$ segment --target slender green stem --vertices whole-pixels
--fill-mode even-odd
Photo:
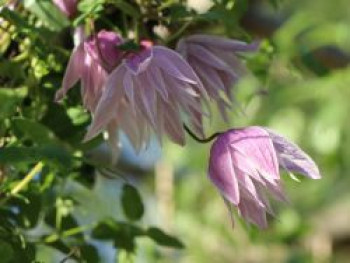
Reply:
[[[10,193],[11,195],[15,195],[19,192],[34,178],[37,173],[41,171],[43,167],[43,163],[41,162],[40,162],[35,165],[35,166],[18,184],[12,189]]]
[[[186,22],[180,27],[178,31],[173,34],[167,39],[166,39],[165,43],[168,44],[180,37],[187,28],[192,24],[193,20],[192,18],[191,20],[190,20]]]

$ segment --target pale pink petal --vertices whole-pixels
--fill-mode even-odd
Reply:
[[[156,66],[150,68],[150,77],[149,81],[154,88],[157,89],[157,90],[164,100],[164,101],[168,101],[168,92],[162,75],[160,69]]]
[[[62,83],[62,88],[57,91],[55,97],[55,101],[58,101],[62,99],[66,94],[70,88],[72,88],[81,77],[84,58],[84,49],[83,44],[79,44],[73,51],[67,66],[64,77]]]
[[[231,153],[226,141],[226,137],[219,137],[213,144],[211,148],[210,154],[209,167],[209,177],[214,184],[220,191],[223,196],[230,202],[235,205],[238,205],[240,201],[240,195],[239,190],[238,183],[233,166]]]
[[[260,43],[259,41],[255,41],[250,44],[248,44],[242,41],[229,39],[223,37],[208,35],[194,35],[187,38],[187,40],[194,43],[198,43],[206,45],[210,47],[214,47],[221,50],[238,52],[243,51],[256,51],[259,47]]]
[[[237,129],[230,133],[230,141],[231,147],[241,154],[247,158],[246,163],[249,161],[251,163],[244,168],[242,164],[239,168],[248,173],[253,173],[253,168],[265,177],[273,179],[279,179],[279,175],[277,157],[271,140],[268,133],[263,129],[259,127],[249,127],[242,129]],[[239,165],[244,160],[235,162]],[[239,158],[240,154],[236,157]]]
[[[252,200],[243,196],[242,195],[242,200],[238,206],[239,211],[242,217],[247,221],[256,225],[260,228],[263,229],[267,228],[266,210],[262,207]]]
[[[123,77],[125,73],[125,68],[121,65],[112,72],[109,77],[107,81],[105,90],[98,104],[95,113],[94,111],[93,121],[89,128],[84,140],[85,141],[89,140],[98,134],[101,130],[105,128],[110,121],[115,115],[115,110],[125,94],[122,84]]]
[[[191,52],[191,55],[197,59],[201,62],[208,65],[209,66],[219,70],[230,70],[230,66],[223,60],[218,56],[209,51],[209,49],[202,47],[204,46],[193,44],[189,44],[188,47],[188,52]]]

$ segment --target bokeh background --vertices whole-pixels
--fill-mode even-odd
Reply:
[[[285,0],[217,1],[204,0],[162,1],[170,6],[180,1],[207,19],[186,29],[190,32],[220,34],[244,40],[261,39],[260,52],[242,56],[251,72],[235,87],[237,102],[235,110],[230,113],[229,123],[225,123],[218,118],[206,121],[207,134],[233,127],[252,125],[266,126],[279,132],[300,145],[318,163],[323,179],[314,181],[297,176],[298,181],[283,173],[284,186],[290,198],[290,204],[272,203],[277,216],[269,218],[269,228],[262,231],[243,222],[235,214],[235,224],[232,228],[230,217],[222,199],[207,177],[207,172],[210,144],[198,144],[188,136],[186,147],[182,148],[164,140],[161,146],[155,141],[141,154],[136,154],[125,137],[117,166],[113,167],[121,177],[106,169],[95,169],[103,165],[109,156],[106,145],[85,147],[78,143],[90,118],[80,107],[79,91],[73,91],[64,108],[51,102],[54,92],[58,89],[69,53],[58,50],[52,57],[43,50],[30,49],[34,57],[19,57],[11,54],[10,38],[2,30],[0,37],[0,74],[1,150],[0,155],[2,191],[6,192],[29,171],[36,161],[54,156],[54,160],[68,165],[67,157],[57,145],[43,153],[38,150],[34,154],[22,151],[9,158],[4,146],[24,147],[44,146],[57,137],[64,146],[73,149],[73,168],[66,173],[63,168],[46,168],[23,193],[25,203],[21,198],[8,202],[8,210],[2,203],[1,216],[5,218],[0,229],[0,254],[5,262],[35,262],[16,258],[20,246],[8,242],[8,237],[17,237],[18,232],[6,233],[8,228],[20,231],[29,244],[35,244],[37,262],[60,262],[69,249],[50,241],[55,228],[46,215],[54,207],[57,227],[57,218],[73,219],[77,231],[87,243],[85,260],[67,258],[66,262],[116,262],[115,254],[120,262],[243,263],[286,262],[291,263],[350,262],[350,102],[350,5],[348,0]],[[137,249],[134,256],[114,248],[113,242],[93,240],[89,236],[89,224],[108,217],[126,221],[122,211],[120,197],[125,180],[138,187],[145,205],[145,214],[138,224],[142,226],[155,225],[180,239],[185,244],[185,249],[174,250],[157,246],[149,238],[139,238],[136,242]],[[43,40],[31,38],[17,44],[16,50],[23,50]],[[24,28],[17,38],[32,28],[12,17],[12,23]],[[67,236],[61,236],[64,244],[75,244]],[[57,34],[65,43],[68,32]],[[11,220],[7,218],[9,210],[16,215]],[[218,16],[222,23],[211,22]],[[70,125],[62,126],[60,120],[66,121]],[[219,7],[213,10],[214,1]],[[42,131],[36,135],[31,130]],[[218,115],[213,107],[213,116]],[[30,121],[19,121],[18,117]],[[22,219],[22,211],[27,221]],[[57,54],[63,54],[58,60]]]
[[[290,197],[290,204],[274,204],[277,216],[271,219],[269,230],[261,231],[238,221],[233,229],[224,203],[207,178],[208,152],[209,145],[200,145],[190,140],[186,150],[172,145],[166,145],[162,159],[173,181],[171,197],[162,197],[162,180],[164,175],[161,170],[155,177],[160,192],[158,201],[164,209],[163,224],[170,226],[186,240],[187,249],[172,260],[165,258],[159,262],[350,262],[350,205],[349,146],[350,132],[349,120],[350,70],[348,66],[350,59],[350,6],[348,1],[306,0],[308,1],[275,1],[279,8],[274,8],[265,1],[249,1],[247,10],[240,20],[240,25],[250,33],[263,39],[259,54],[248,58],[248,64],[254,73],[239,84],[237,96],[244,113],[232,112],[229,126],[216,119],[209,124],[209,133],[229,127],[256,125],[266,126],[278,131],[297,143],[316,160],[323,176],[321,181],[312,181],[298,177],[300,182],[293,181],[285,172],[284,177],[285,188]],[[207,8],[210,1],[189,1],[193,6]],[[205,29],[212,32],[225,30],[215,25]]]

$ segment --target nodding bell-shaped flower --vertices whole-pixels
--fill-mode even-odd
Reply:
[[[121,53],[118,49],[117,46],[122,43],[122,39],[117,33],[102,30],[94,37],[90,37],[75,47],[72,53],[66,69],[61,88],[56,93],[55,100],[59,101],[65,96],[69,89],[73,87],[81,79],[81,92],[84,106],[91,112],[94,112],[103,90],[108,73],[117,65],[117,62],[121,60]]]
[[[69,18],[73,18],[76,14],[77,12],[77,8],[78,0],[53,0],[53,2],[61,11],[63,13]]]
[[[149,41],[142,41],[140,47],[136,50],[127,53],[122,62],[118,67],[111,72],[106,82],[106,87],[98,104],[91,125],[84,140],[89,140],[95,136],[109,125],[111,121],[115,121],[116,125],[122,121],[123,115],[123,111],[127,111],[130,119],[126,119],[126,123],[135,118],[141,122],[134,124],[143,129],[135,130],[134,131],[136,137],[130,138],[134,145],[141,141],[146,141],[150,130],[155,131],[156,135],[161,139],[164,133],[168,135],[172,141],[181,145],[185,142],[182,114],[186,115],[193,128],[202,135],[203,134],[202,119],[203,114],[201,104],[202,99],[205,95],[205,91],[198,77],[188,63],[178,54],[174,51],[162,46],[153,46]]]
[[[280,180],[279,167],[289,172],[294,172],[299,173],[312,179],[320,179],[321,177],[317,166],[310,157],[297,146],[281,136],[270,130],[260,127],[247,127],[245,128],[228,130],[228,131],[220,135],[213,144],[210,152],[209,177],[214,184],[218,189],[228,205],[237,207],[239,215],[248,222],[256,225],[261,228],[266,228],[267,224],[266,213],[273,214],[269,201],[267,197],[267,193],[279,201],[287,201]]]
[[[235,100],[232,91],[234,85],[239,79],[243,75],[247,73],[247,69],[240,59],[237,56],[238,53],[258,50],[259,42],[253,42],[249,44],[241,41],[228,39],[222,37],[206,35],[193,35],[182,39],[178,42],[176,50],[184,57],[194,70],[202,82],[210,98],[211,98],[216,102],[221,114],[223,118],[227,121],[227,109],[231,108],[232,104]]]

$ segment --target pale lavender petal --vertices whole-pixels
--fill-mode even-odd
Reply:
[[[57,91],[55,97],[55,101],[58,101],[62,99],[66,94],[70,88],[72,88],[81,77],[84,58],[84,49],[83,44],[80,44],[74,49],[72,53],[66,69],[64,77],[62,83],[62,88]]]
[[[263,177],[271,179],[279,179],[279,175],[277,157],[271,140],[268,133],[263,129],[259,127],[249,127],[247,128],[234,130],[229,134],[231,147],[236,151],[233,151],[235,163],[240,169],[248,174],[255,174],[254,170],[259,172]],[[241,158],[245,156],[245,159]]]
[[[141,103],[143,103],[145,110],[146,108],[146,113],[152,124],[155,129],[156,127],[156,111],[155,113],[156,106],[155,108],[156,96],[155,91],[151,86],[151,85],[148,80],[150,79],[147,76],[147,72],[142,72],[139,76],[137,81],[139,82],[138,87],[139,94],[141,98]]]
[[[241,215],[245,220],[256,225],[260,228],[263,229],[267,228],[266,209],[260,206],[254,201],[244,196],[242,196],[242,201],[239,203],[238,208]]]
[[[292,172],[296,172],[306,176],[313,179],[320,179],[321,177],[319,170],[317,166],[313,160],[302,150],[295,144],[289,141],[285,138],[278,134],[268,129],[266,129],[270,136],[272,140],[279,159],[279,162],[282,167],[288,171]]]
[[[171,139],[175,142],[180,145],[184,145],[185,143],[185,137],[184,132],[182,126],[183,125],[181,120],[177,109],[170,105],[169,106],[171,107],[165,107],[164,116],[165,116],[164,121],[164,127],[167,133]]]
[[[271,195],[277,200],[282,202],[289,203],[289,201],[287,197],[284,192],[283,186],[281,184],[279,180],[273,180],[275,181],[267,180],[264,178],[265,179],[264,186]]]
[[[157,45],[154,49],[154,54],[155,62],[157,66],[164,69],[168,73],[185,82],[196,85],[199,90],[203,95],[207,93],[202,85],[200,80],[194,71],[188,63],[176,52],[166,48]]]
[[[210,151],[209,170],[209,177],[214,184],[220,191],[223,196],[230,202],[235,205],[238,205],[240,202],[240,195],[239,190],[238,183],[233,166],[231,153],[229,148],[227,144],[226,136],[222,134],[213,144]]]
[[[265,206],[258,193],[256,189],[256,187],[253,181],[249,175],[245,174],[238,170],[235,170],[235,173],[239,183],[239,187],[242,194],[244,191],[246,195],[250,196],[250,198],[254,199],[254,201],[258,203],[260,206],[265,207]]]
[[[160,70],[157,66],[154,66],[150,68],[150,78],[149,80],[153,88],[157,89],[157,90],[162,97],[164,101],[168,101],[168,92],[165,84],[164,79]]]
[[[130,105],[135,112],[135,105],[134,90],[134,86],[133,81],[132,74],[125,74],[123,81],[123,85],[125,92],[127,98],[130,104]]]
[[[138,53],[133,53],[128,56],[124,61],[126,67],[135,75],[137,75],[147,69],[149,65],[150,62],[151,64],[153,54],[152,49],[148,48],[145,48],[145,49]]]
[[[239,52],[242,51],[256,51],[260,45],[260,41],[255,41],[249,44],[245,43],[246,42],[236,40],[228,39],[223,37],[208,35],[192,35],[194,36],[187,37],[187,41],[192,41],[190,42],[204,44],[210,47],[214,47],[218,49],[229,51]]]
[[[112,165],[115,165],[118,159],[118,157],[120,153],[120,149],[118,132],[118,124],[116,121],[112,121],[107,125],[108,139],[108,144],[111,150],[111,155]]]
[[[87,133],[85,136],[84,141],[90,140],[100,132],[104,128],[105,128],[110,121],[115,115],[116,108],[120,102],[123,98],[125,94],[122,83],[123,77],[126,72],[125,68],[121,65],[114,70],[109,76],[107,80],[106,87],[104,92],[96,108],[96,111],[94,112],[93,121],[89,128]]]
[[[200,45],[190,44],[188,46],[188,52],[190,52],[192,56],[199,60],[203,63],[209,65],[207,66],[212,67],[219,70],[230,70],[230,66],[223,60],[218,56],[209,51],[210,50]]]

